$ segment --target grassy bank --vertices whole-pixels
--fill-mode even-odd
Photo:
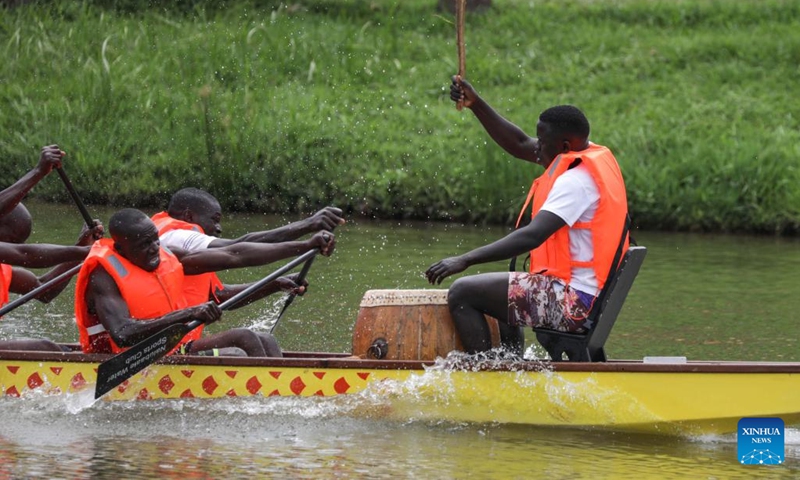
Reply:
[[[326,203],[377,216],[505,222],[514,216],[538,168],[510,158],[492,143],[469,111],[456,112],[445,91],[456,66],[455,32],[449,15],[436,11],[436,1],[302,0],[289,6],[275,0],[247,2],[185,2],[169,10],[139,8],[139,2],[46,2],[3,11],[0,17],[0,159],[0,184],[9,184],[35,163],[39,146],[57,141],[69,154],[68,171],[87,201],[144,206],[159,205],[178,187],[193,185],[213,191],[228,208],[278,212],[308,211]],[[800,133],[797,104],[800,93],[800,3],[788,0],[694,0],[522,1],[498,0],[488,13],[467,15],[467,76],[490,104],[532,134],[539,111],[556,103],[580,105],[593,123],[592,139],[615,150],[626,178],[634,221],[642,228],[724,231],[795,232],[800,224]],[[35,189],[38,196],[67,199],[55,177]]]

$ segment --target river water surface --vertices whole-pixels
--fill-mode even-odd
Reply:
[[[695,438],[679,438],[580,430],[388,420],[353,408],[352,399],[243,398],[146,402],[100,402],[86,409],[83,399],[29,395],[20,399],[0,397],[0,478],[240,478],[754,478],[800,478],[800,430],[786,428],[786,465],[774,467],[744,467],[736,462],[736,435]],[[611,358],[640,358],[646,355],[684,356],[693,359],[800,361],[795,314],[800,306],[795,289],[800,283],[800,242],[794,239],[636,232],[637,242],[648,247],[648,256],[606,346]],[[333,257],[317,259],[309,275],[310,291],[294,303],[275,331],[284,349],[348,352],[360,298],[367,289],[429,289],[421,273],[434,261],[492,241],[507,232],[506,228],[442,224],[381,222],[353,219],[337,230],[337,251]],[[50,305],[27,304],[0,320],[0,339],[26,336],[76,342],[71,287]],[[28,204],[34,217],[33,242],[69,243],[76,237],[82,219],[73,206]],[[226,314],[211,331],[242,326],[261,329],[283,303],[277,297]],[[292,219],[254,215],[229,215],[222,221],[228,237],[284,224]],[[220,274],[223,280],[230,283],[258,280],[272,269],[265,267]],[[106,222],[113,209],[90,205],[93,215]],[[467,272],[504,270],[505,265],[497,262]]]

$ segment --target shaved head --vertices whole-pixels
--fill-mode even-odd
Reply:
[[[144,213],[136,209],[127,208],[114,213],[109,222],[109,232],[114,240],[118,241],[124,238],[131,238],[138,235],[142,229],[142,224],[151,220]]]
[[[540,114],[539,121],[548,125],[554,135],[565,138],[576,138],[584,141],[589,138],[590,130],[590,125],[588,120],[581,110],[571,105],[559,105],[547,109]]]
[[[170,217],[196,225],[200,227],[206,235],[217,237],[221,236],[222,228],[220,224],[222,215],[221,207],[217,199],[209,193],[196,188],[184,188],[175,193],[172,197],[168,206],[167,212]]]
[[[0,241],[4,242],[20,244],[25,242],[30,236],[32,229],[32,218],[26,207],[21,202],[10,212],[0,218]]]
[[[193,212],[200,208],[210,205],[218,205],[218,200],[211,194],[203,190],[190,187],[177,191],[171,198],[167,208],[167,213],[174,218],[179,218],[184,212],[188,210]]]

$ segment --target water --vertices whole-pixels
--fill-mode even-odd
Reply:
[[[388,419],[364,406],[364,398],[342,397],[321,399],[257,398],[155,402],[101,402],[85,409],[81,398],[32,396],[21,399],[0,398],[0,478],[131,478],[138,477],[189,478],[624,478],[790,478],[800,476],[800,430],[787,428],[786,465],[778,467],[746,467],[736,464],[736,436],[675,438],[596,431],[536,428],[508,425],[476,425]],[[612,358],[640,358],[646,355],[678,355],[696,359],[800,360],[794,315],[800,304],[794,290],[800,282],[800,242],[788,239],[637,232],[636,239],[650,251],[606,348]],[[317,259],[309,275],[310,292],[295,301],[275,331],[285,349],[349,352],[352,327],[363,291],[374,288],[430,288],[420,274],[433,262],[500,237],[505,228],[354,220],[337,231],[338,247],[334,257]],[[76,341],[70,288],[49,306],[28,303],[0,321],[0,338],[27,336]],[[31,204],[35,223],[32,241],[66,243],[74,239],[81,221],[75,207]],[[227,313],[216,329],[265,325],[280,308],[280,297]],[[222,221],[228,237],[282,223],[291,219],[233,214]],[[270,272],[270,267],[222,273],[223,280],[232,283],[256,280]],[[92,214],[107,222],[112,209],[89,206]],[[467,273],[504,269],[500,263],[482,266]]]

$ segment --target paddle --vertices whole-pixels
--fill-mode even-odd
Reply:
[[[65,281],[67,281],[73,276],[78,273],[83,264],[80,263],[43,284],[9,303],[0,309],[0,318],[21,305],[52,287]]]
[[[128,349],[101,363],[98,368],[95,395],[96,400],[132,376],[159,359],[174,348],[186,334],[200,325],[200,321],[195,320],[188,323],[179,323],[166,328],[142,341]],[[245,299],[268,283],[273,281],[303,262],[310,261],[318,253],[319,249],[313,249],[298,257],[272,273],[221,304],[220,309],[224,311],[234,306]]]
[[[295,299],[296,294],[292,293],[286,300],[279,314],[276,318],[272,323],[269,329],[269,332],[271,335],[274,330],[283,316],[285,312]],[[297,280],[297,284],[301,284],[307,275],[308,271],[309,271],[315,257],[311,257],[304,265],[299,274]]]
[[[56,169],[70,195],[80,211],[89,229],[94,228],[95,223],[85,206],[81,200],[62,167],[57,167]]]

